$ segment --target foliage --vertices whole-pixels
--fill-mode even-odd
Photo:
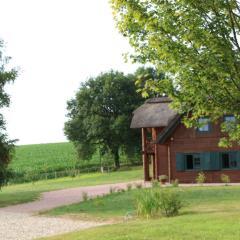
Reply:
[[[5,122],[2,114],[0,112],[0,188],[6,183],[7,179],[7,166],[9,163],[12,157],[14,146],[15,140],[9,140],[7,134],[6,135]],[[8,57],[4,56],[3,43],[2,39],[1,41],[0,39],[0,108],[7,107],[9,107],[10,101],[10,97],[6,92],[4,88],[5,88],[6,84],[13,82],[16,79],[17,75],[17,70],[15,69],[10,69],[6,67],[10,59],[10,57]]]
[[[151,97],[151,98],[160,96],[158,95],[160,94],[156,92],[154,86],[156,83],[157,85],[159,81],[163,80],[165,76],[164,75],[163,73],[158,73],[156,69],[152,67],[146,67],[148,68],[141,67],[137,69],[135,73],[136,79],[135,83],[138,89],[138,92],[141,92],[142,96],[145,97]]]
[[[179,180],[177,179],[173,180],[171,182],[172,187],[178,187],[179,185]]]
[[[168,180],[168,176],[166,175],[160,175],[159,178],[160,182],[164,183]]]
[[[129,57],[136,62],[152,64],[158,72],[165,72],[164,79],[158,82],[150,78],[143,87],[159,94],[166,94],[174,100],[172,106],[181,113],[185,113],[184,121],[187,127],[197,126],[199,117],[207,116],[214,122],[225,114],[234,114],[237,120],[232,128],[227,129],[223,126],[223,130],[230,135],[221,141],[221,146],[229,146],[232,142],[236,142],[240,143],[240,114],[239,110],[240,86],[239,70],[240,68],[240,45],[239,41],[240,23],[240,2],[237,0],[216,0],[208,1],[196,0],[192,1],[182,0],[163,1],[153,0],[146,1],[142,0],[111,0],[111,4],[118,29],[124,36],[128,38],[131,45],[136,52]]]
[[[221,174],[221,180],[224,184],[225,183],[226,186],[228,186],[230,182],[230,177],[229,176],[225,174]]]
[[[131,191],[132,189],[132,184],[130,183],[128,184],[127,185],[127,191]]]
[[[153,217],[159,215],[160,213],[165,216],[169,217],[178,215],[179,210],[181,209],[183,205],[179,195],[175,192],[168,189],[155,188],[151,188],[153,189],[142,190],[140,194],[137,195],[136,202],[136,207],[137,213],[139,216],[143,216],[149,218],[149,217]]]
[[[143,100],[140,94],[136,93],[136,88],[134,82],[134,75],[124,75],[123,73],[115,71],[109,71],[111,72],[102,73],[95,78],[91,78],[81,85],[74,99],[68,101],[68,115],[69,119],[65,124],[65,133],[69,140],[73,141],[77,148],[81,158],[90,158],[97,150],[101,156],[103,156],[110,153],[113,156],[116,168],[120,167],[119,156],[120,150],[130,156],[140,151],[140,132],[129,129],[133,110],[141,104]]]
[[[155,180],[151,181],[152,188],[156,188],[160,187],[160,185],[159,181]]]
[[[163,190],[165,191],[161,191],[160,198],[160,208],[163,215],[168,217],[175,216],[179,214],[179,210],[183,207],[183,204],[179,194],[174,191],[168,190]]]
[[[112,194],[116,192],[117,191],[116,187],[112,187],[112,185],[109,190],[109,194]]]
[[[135,188],[140,189],[142,189],[143,185],[142,187],[142,183],[135,183]]]
[[[89,197],[87,192],[82,192],[82,200],[85,201],[89,200]]]
[[[196,182],[201,185],[206,181],[206,176],[203,172],[199,172],[196,178]]]

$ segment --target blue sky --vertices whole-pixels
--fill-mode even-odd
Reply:
[[[73,97],[81,83],[91,76],[95,76],[101,72],[116,69],[126,73],[134,71],[137,66],[125,62],[121,54],[131,51],[127,40],[119,34],[115,26],[108,0],[25,0],[0,0],[1,11],[0,18],[0,36],[6,43],[6,54],[12,57],[11,65],[20,67],[20,75],[14,84],[7,85],[7,90],[11,96],[11,108],[3,110],[7,123],[7,128],[10,138],[20,140],[18,144],[58,142],[66,141],[63,131],[63,126],[66,119],[66,101]]]

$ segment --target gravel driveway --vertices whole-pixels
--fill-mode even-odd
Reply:
[[[110,187],[122,188],[126,188],[128,183],[120,183],[116,184],[110,184],[95,186],[66,189],[43,193],[41,199],[33,202],[2,208],[0,208],[0,240],[28,240],[42,237],[55,235],[73,231],[103,225],[104,223],[75,220],[61,218],[36,216],[37,212],[51,209],[56,207],[79,202],[82,200],[82,193],[87,192],[89,196],[95,196],[105,194],[109,192]],[[137,182],[130,182],[133,184]]]

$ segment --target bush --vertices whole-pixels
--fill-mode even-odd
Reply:
[[[175,192],[171,190],[167,189],[156,188],[152,188],[152,189],[143,190],[137,195],[136,200],[136,209],[138,216],[148,217],[147,218],[156,216],[161,214],[168,217],[174,216],[178,215],[179,211],[180,210],[182,206],[182,202],[179,195]]]
[[[201,185],[206,181],[206,177],[204,173],[202,172],[198,173],[198,174],[196,178],[196,182]]]
[[[116,187],[110,187],[109,192],[109,194],[112,194],[116,192],[117,191]]]
[[[173,180],[171,182],[172,187],[178,187],[179,185],[179,180],[177,179]]]
[[[132,189],[132,184],[130,183],[128,184],[127,185],[127,191],[131,191]]]
[[[142,183],[135,183],[135,187],[138,189],[142,189]]]
[[[89,197],[87,192],[82,192],[82,200],[85,201],[89,200]]]
[[[154,180],[151,182],[152,188],[156,188],[161,186],[160,185],[158,181],[156,180]]]
[[[183,205],[179,195],[175,192],[167,190],[166,191],[162,191],[160,197],[160,207],[162,214],[168,217],[174,216],[178,215],[179,211],[182,207]]]
[[[228,186],[230,182],[230,177],[228,175],[222,174],[221,175],[221,179],[222,183],[225,183],[225,186]]]
[[[161,183],[165,183],[168,179],[168,176],[166,175],[161,175],[160,174],[159,179]]]

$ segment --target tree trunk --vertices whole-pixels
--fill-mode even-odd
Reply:
[[[115,168],[118,169],[120,168],[120,165],[119,152],[117,148],[115,151],[114,149],[113,155],[114,153],[114,158]]]

